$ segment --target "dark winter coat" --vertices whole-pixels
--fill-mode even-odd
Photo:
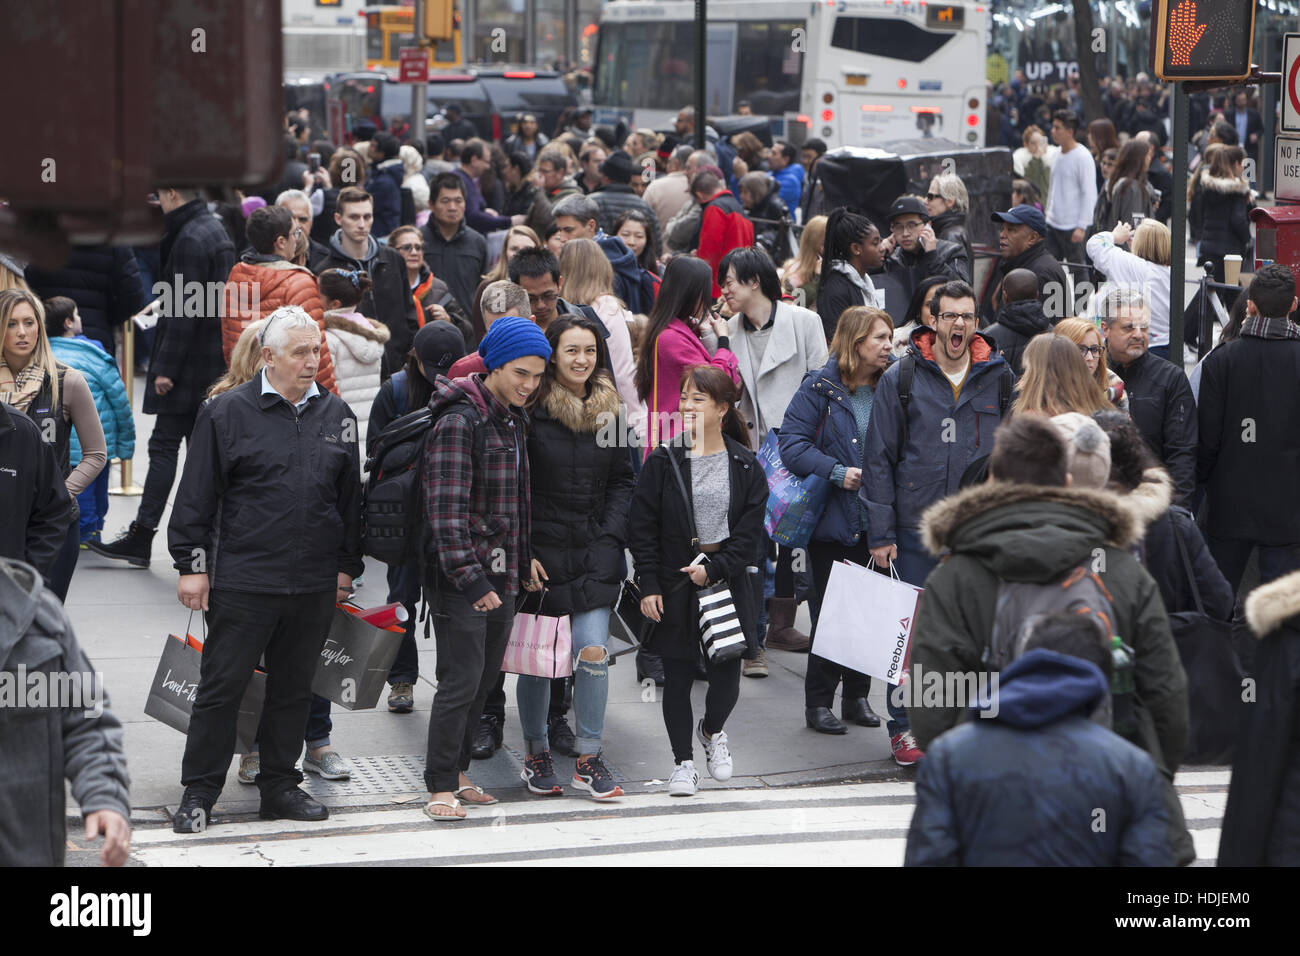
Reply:
[[[900,246],[896,247],[885,260],[883,266],[885,273],[895,279],[903,290],[903,301],[909,301],[921,281],[932,276],[941,276],[971,282],[971,262],[965,249],[960,243],[938,240],[934,250],[924,251],[909,252]]]
[[[1148,351],[1127,366],[1113,364],[1112,368],[1124,382],[1131,417],[1157,457],[1167,468],[1175,484],[1175,503],[1187,505],[1195,489],[1197,464],[1197,405],[1186,376],[1182,369]],[[1203,369],[1201,386],[1204,390],[1205,373]]]
[[[43,299],[64,295],[77,303],[84,335],[99,342],[110,355],[115,355],[114,331],[144,307],[152,298],[143,287],[137,262],[129,246],[73,246],[65,267],[49,271],[28,265],[23,277],[32,290]],[[172,275],[165,274],[155,279],[169,283],[173,281]]]
[[[965,251],[969,270],[973,270],[975,260],[969,236],[966,229],[967,213],[956,209],[952,209],[932,218],[930,223],[938,239],[957,243],[962,246]]]
[[[905,866],[1173,866],[1163,782],[1150,756],[1089,718],[1091,712],[1110,690],[1101,669],[1090,662],[1044,649],[1032,649],[1001,671],[995,702],[971,709],[971,718],[930,743],[916,780],[916,806],[908,837]],[[1091,827],[1099,809],[1105,812],[1105,829]]]
[[[0,707],[0,753],[4,754],[6,772],[0,776],[0,866],[62,866],[67,848],[65,778],[83,816],[100,811],[113,811],[130,820],[129,786],[121,723],[112,713],[106,692],[99,701],[103,711],[94,717],[96,692],[104,689],[83,683],[85,697],[74,706]],[[0,670],[7,684],[15,685],[25,694],[39,673],[47,687],[55,688],[59,675],[94,674],[94,668],[78,643],[64,608],[30,565],[0,558]]]
[[[1042,305],[1036,298],[1008,303],[997,312],[994,324],[984,329],[983,334],[993,341],[997,351],[1009,364],[1017,377],[1023,375],[1023,353],[1029,342],[1034,336],[1050,330],[1052,326],[1044,312]]]
[[[1054,293],[1063,296],[1066,288],[1066,280],[1064,268],[1049,250],[1045,240],[1041,240],[1016,256],[1004,256],[999,260],[994,272],[993,281],[993,289],[998,288],[1008,272],[1021,268],[1028,269],[1034,273],[1038,281],[1038,295],[1040,300],[1048,298]]]
[[[814,474],[829,481],[836,465],[863,468],[864,448],[858,438],[858,430],[851,404],[851,397],[840,376],[838,358],[832,354],[822,369],[808,373],[788,406],[780,428],[779,445],[782,463],[794,474],[801,477]],[[858,493],[833,485],[827,506],[812,535],[814,540],[835,542],[848,547],[856,545],[866,530],[862,525]]]
[[[1228,621],[1232,618],[1235,597],[1230,586],[1208,548],[1206,542],[1191,513],[1182,507],[1174,506],[1151,522],[1142,543],[1143,563],[1158,585],[1165,608],[1170,614],[1196,611],[1196,596],[1192,589],[1195,584],[1207,615],[1215,620]],[[1179,552],[1176,536],[1182,539],[1190,561],[1195,581],[1189,580]]]
[[[611,380],[602,375],[592,377],[588,398],[582,399],[554,382],[543,402],[532,409],[528,443],[532,498],[532,556],[541,562],[547,576],[543,613],[559,615],[612,606],[619,594],[627,536],[628,510],[635,481],[626,447],[600,438],[615,433],[620,409],[619,395]]]
[[[425,260],[436,277],[446,282],[457,301],[467,308],[473,301],[474,291],[487,269],[487,246],[485,238],[462,221],[450,240],[444,239],[436,221],[432,219],[420,230],[425,247]]]
[[[782,264],[793,255],[789,241],[790,229],[785,223],[790,217],[788,208],[780,195],[780,189],[775,180],[768,180],[768,193],[747,213],[754,225],[755,244],[764,248],[775,263]]]
[[[1199,171],[1198,192],[1194,195],[1190,219],[1200,238],[1199,256],[1221,260],[1224,255],[1245,255],[1249,247],[1250,235],[1248,212],[1250,202],[1249,185],[1243,179],[1212,177],[1208,168]]]
[[[401,192],[404,171],[401,159],[395,158],[377,164],[371,168],[370,173],[364,184],[365,191],[373,197],[373,234],[379,236],[387,236],[401,224],[402,201]]]
[[[209,387],[227,371],[222,344],[221,295],[204,293],[203,302],[214,307],[192,316],[194,310],[176,306],[160,317],[155,330],[143,400],[144,413],[192,415],[205,398]],[[205,201],[198,198],[164,215],[165,231],[160,248],[162,275],[171,286],[176,297],[175,276],[179,274],[184,285],[194,282],[203,284],[204,289],[223,287],[236,261],[236,249],[220,219],[208,211]],[[154,382],[159,376],[171,379],[175,386],[165,395],[157,395]]]
[[[41,429],[29,417],[8,404],[0,403],[0,511],[5,517],[0,523],[0,556],[33,565],[44,577],[49,575],[65,539],[70,523],[78,516],[69,494],[53,444],[43,440]]]
[[[839,319],[848,307],[873,304],[866,301],[864,291],[847,276],[835,268],[828,268],[823,270],[816,293],[815,308],[822,320],[823,330],[828,344],[833,340]],[[895,321],[901,320],[901,314]]]
[[[1219,866],[1300,866],[1300,571],[1257,588],[1246,600],[1246,617],[1259,643],[1255,656],[1256,700],[1249,707],[1239,736],[1219,847]]]
[[[678,461],[687,493],[691,492],[691,465],[680,437],[671,444],[660,445],[648,457],[639,476],[632,501],[628,545],[634,560],[637,582],[643,596],[658,594],[663,597],[663,616],[645,642],[657,652],[672,659],[695,660],[701,656],[695,589],[686,574],[679,571],[697,557],[691,543],[694,536],[689,514],[667,456],[671,453]],[[764,546],[763,520],[768,493],[767,482],[754,454],[729,437],[724,437],[730,457],[730,506],[728,512],[729,538],[703,562],[710,583],[727,580],[751,654],[758,648],[757,621],[762,575],[747,573],[747,567],[758,567]]]
[[[304,594],[334,591],[340,571],[356,577],[362,573],[360,464],[355,430],[356,416],[340,397],[322,389],[299,412],[277,393],[263,394],[263,373],[204,404],[198,413],[168,529],[168,545],[177,571],[187,574],[207,569],[213,588],[272,594]]]
[[[912,678],[916,681],[920,672],[952,673],[988,670],[982,656],[990,644],[1000,581],[1051,583],[1082,562],[1104,561],[1104,582],[1112,599],[1115,631],[1134,651],[1136,733],[1129,740],[1150,754],[1167,781],[1165,800],[1170,816],[1174,853],[1179,863],[1190,862],[1195,854],[1171,783],[1184,754],[1188,728],[1188,696],[1186,679],[1158,587],[1130,551],[1144,531],[1135,507],[1110,493],[1084,489],[1054,488],[993,482],[967,489],[926,511],[922,531],[927,548],[935,555],[949,555],[929,576],[917,612],[911,645]],[[913,706],[908,709],[912,730],[921,749],[958,722],[961,712],[957,707]]]
[[[1207,531],[1210,536],[1250,540],[1263,545],[1300,545],[1300,505],[1296,498],[1296,477],[1300,472],[1300,404],[1297,394],[1300,377],[1300,340],[1270,340],[1244,336],[1214,349],[1203,361],[1198,410],[1200,443],[1197,459],[1197,479],[1207,488],[1209,507]]]
[[[1171,215],[1173,191],[1173,181],[1171,172],[1163,163],[1158,154],[1151,162],[1147,172],[1147,178],[1152,187],[1160,193],[1158,204],[1153,215],[1159,222],[1168,223]]]
[[[318,263],[318,272],[333,268],[351,271],[363,269],[371,276],[372,287],[362,298],[355,311],[382,323],[390,330],[390,338],[385,344],[381,375],[385,378],[403,366],[419,326],[417,311],[407,278],[405,261],[400,253],[386,245],[380,245],[371,236],[367,258],[363,261],[354,259],[344,251],[340,243],[341,230],[337,230],[331,240],[331,256]]]
[[[525,215],[524,225],[534,230],[538,236],[545,236],[554,219],[550,203],[546,200],[543,189],[525,182],[518,190],[508,194],[502,212],[508,217],[516,215]]]

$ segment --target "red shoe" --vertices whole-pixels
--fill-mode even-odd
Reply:
[[[901,766],[911,766],[923,759],[924,753],[919,749],[911,732],[907,731],[893,736],[891,742],[893,757],[897,764]]]

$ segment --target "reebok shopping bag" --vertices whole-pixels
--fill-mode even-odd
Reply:
[[[901,581],[891,567],[890,577],[848,561],[838,561],[832,567],[815,632],[813,654],[891,684],[898,684],[908,665],[911,635],[919,596],[923,589]]]

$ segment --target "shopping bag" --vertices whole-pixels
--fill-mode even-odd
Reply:
[[[742,656],[747,645],[732,593],[727,581],[704,588],[697,589],[695,593],[699,606],[699,618],[700,638],[705,657],[712,664],[721,664]]]
[[[769,430],[758,453],[758,457],[768,482],[769,492],[765,510],[765,529],[769,537],[778,544],[793,548],[805,548],[827,505],[831,488],[830,482],[814,474],[798,478],[781,461],[778,443],[778,429]]]
[[[632,580],[624,580],[622,584],[619,597],[614,606],[610,619],[610,636],[620,640],[634,647],[641,643],[647,622],[640,609],[641,595],[638,586]]]
[[[370,709],[376,706],[404,636],[403,620],[406,612],[396,615],[391,607],[363,609],[350,604],[338,604],[331,620],[331,627],[321,651],[312,682],[312,692],[350,710]],[[376,612],[384,612],[379,619],[391,619],[395,622],[385,627],[376,626],[365,618],[375,616]]]
[[[175,635],[168,636],[145,703],[144,713],[183,733],[188,733],[192,709],[197,696],[203,642],[187,633],[185,639]],[[265,697],[266,673],[256,669],[241,701],[236,724],[236,747],[238,753],[248,753],[253,749]]]
[[[546,678],[566,677],[572,675],[572,639],[569,615],[553,616],[524,612],[517,609],[502,665],[503,672]]]
[[[839,561],[832,566],[815,632],[813,654],[891,684],[899,684],[908,667],[911,635],[919,596],[923,589],[901,581],[891,565],[891,576],[847,561]]]

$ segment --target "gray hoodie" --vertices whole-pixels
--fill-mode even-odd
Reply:
[[[62,866],[65,854],[65,776],[83,814],[110,809],[129,819],[129,786],[121,724],[109,709],[100,678],[83,682],[81,699],[66,707],[69,701],[53,699],[54,677],[67,674],[90,675],[94,670],[78,643],[62,606],[30,565],[0,558],[0,748],[6,771],[0,778],[0,866]]]

